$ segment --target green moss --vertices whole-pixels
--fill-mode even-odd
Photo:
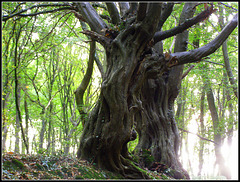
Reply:
[[[24,164],[16,159],[12,159],[12,163],[14,164],[21,169],[25,168],[24,167]]]
[[[80,175],[78,175],[74,178],[77,179],[85,179]]]
[[[93,173],[90,171],[91,170],[85,167],[79,166],[78,170],[81,174],[83,178],[92,179],[94,179],[94,176]]]
[[[154,178],[150,173],[143,169],[135,165],[133,161],[129,160],[128,160],[131,164],[141,172],[147,176],[148,176],[152,179],[154,179]]]
[[[131,153],[130,155],[131,155],[133,161],[137,163],[139,163],[140,159],[141,158],[137,155],[135,155]],[[138,153],[137,150],[136,153]]]
[[[12,168],[16,165],[14,165],[9,161],[4,161],[3,164],[3,168],[7,170],[12,169],[14,169]]]
[[[146,149],[143,149],[142,156],[143,160],[147,167],[148,166],[152,166],[150,165],[154,162],[154,158],[151,154],[151,151]]]
[[[48,162],[46,166],[48,165],[48,168],[45,168],[45,166],[38,162],[35,163],[35,167],[37,171],[32,171],[32,177],[37,178],[39,178],[39,174],[41,174],[40,180],[41,179],[62,179],[67,177],[67,174],[72,180],[72,172],[74,172],[75,176],[76,174],[75,179],[87,179],[91,180],[97,179],[95,180],[116,179],[124,179],[124,177],[120,174],[105,170],[100,169],[95,165],[94,164],[90,166],[89,164],[85,165],[78,163],[73,164],[73,165],[77,171],[73,171],[71,167],[61,166],[61,170],[57,169],[55,164],[56,160],[55,158],[51,158]],[[19,171],[20,175],[23,171],[27,170],[24,166],[25,162],[19,161],[16,159],[9,159],[11,160],[7,160],[3,161],[3,169],[11,171]],[[77,173],[80,172],[79,174]]]
[[[116,174],[112,172],[99,169],[96,169],[93,165],[92,168],[80,166],[78,167],[78,171],[82,174],[75,177],[77,179],[123,179],[123,178],[120,174]]]
[[[12,159],[12,162],[8,161],[8,160],[3,162],[3,168],[7,169],[8,170],[13,170],[24,169],[24,164],[16,159]]]

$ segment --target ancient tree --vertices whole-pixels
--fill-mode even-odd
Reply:
[[[186,3],[183,8],[178,25],[171,29],[162,31],[162,27],[174,10],[175,3],[132,3],[124,2],[116,3],[110,2],[105,4],[84,2],[76,2],[72,3],[64,3],[40,4],[2,16],[3,22],[14,17],[35,16],[41,14],[70,10],[80,21],[82,25],[87,24],[91,29],[83,28],[82,32],[94,41],[98,42],[105,48],[106,58],[105,73],[101,69],[102,77],[101,91],[95,107],[84,121],[84,127],[78,150],[78,158],[87,160],[96,163],[99,167],[119,173],[126,178],[149,178],[145,175],[133,163],[127,147],[128,142],[135,139],[138,134],[139,142],[134,152],[135,155],[142,156],[143,152],[148,152],[154,159],[172,169],[172,177],[177,178],[189,178],[188,174],[183,168],[178,159],[179,137],[178,129],[174,118],[173,105],[178,95],[181,84],[184,64],[197,62],[216,51],[224,42],[236,27],[238,20],[237,13],[233,18],[222,30],[217,37],[205,45],[187,52],[188,36],[188,29],[205,20],[216,11],[212,5],[205,4],[203,11],[196,15],[195,11],[200,3]],[[169,52],[163,53],[162,40],[176,36],[175,48],[173,53]],[[85,86],[81,85],[75,93],[76,99],[80,113],[83,113],[82,106],[82,97]],[[94,59],[102,69],[101,63],[96,60],[94,44],[92,42],[90,61]],[[100,7],[107,11],[110,16],[98,14],[95,7]],[[153,164],[140,157],[140,163],[148,168]],[[37,10],[30,14],[26,14],[30,9]],[[52,7],[47,9],[44,7]]]
[[[179,143],[179,136],[173,112],[173,104],[178,94],[180,87],[182,73],[184,64],[196,62],[216,51],[222,44],[236,27],[238,19],[236,15],[215,39],[202,47],[191,51],[186,51],[187,41],[187,29],[196,24],[208,18],[215,10],[212,5],[196,16],[192,17],[196,6],[189,4],[185,4],[180,20],[180,24],[175,28],[165,31],[160,31],[163,25],[171,13],[173,9],[174,4],[170,3],[129,3],[119,3],[121,13],[119,13],[115,3],[107,3],[107,8],[111,18],[111,23],[118,27],[115,30],[109,27],[97,13],[90,3],[75,3],[75,15],[82,21],[87,22],[91,29],[82,32],[102,44],[105,48],[107,60],[107,69],[103,77],[100,96],[95,107],[90,114],[88,119],[84,125],[84,130],[81,139],[78,152],[78,157],[82,159],[86,159],[97,163],[99,167],[117,172],[128,178],[147,178],[147,176],[138,171],[131,162],[127,147],[128,142],[136,138],[136,131],[139,136],[139,142],[135,150],[135,154],[140,155],[145,151],[149,151],[155,160],[165,164],[175,170],[172,175],[176,178],[189,178],[188,174],[182,167],[178,159],[177,155]],[[177,40],[179,45],[175,47],[175,53],[162,53],[161,41],[178,34]],[[144,163],[147,166],[152,165]]]

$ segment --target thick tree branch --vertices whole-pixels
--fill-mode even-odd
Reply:
[[[161,29],[163,25],[167,19],[171,14],[174,6],[174,3],[166,3],[168,4],[163,4],[163,9],[161,14],[161,18],[158,25],[158,30],[162,30]]]
[[[153,34],[157,29],[158,23],[160,19],[161,11],[162,7],[162,3],[148,3],[147,12],[143,20],[142,21],[142,27],[145,29],[146,33],[152,34],[150,35],[153,36]]]
[[[108,27],[107,25],[97,13],[93,7],[92,7],[90,3],[86,2],[82,2],[80,3],[74,3],[76,6],[78,10],[83,17],[91,28],[91,30],[96,32],[100,34],[102,34],[104,33],[100,31],[103,29],[109,28]]]
[[[173,68],[169,71],[169,75],[168,79],[169,85],[169,95],[168,93],[169,100],[169,104],[170,102],[172,106],[179,92],[179,90],[181,86],[181,78],[183,73],[184,65],[180,65]],[[176,38],[174,46],[174,52],[178,52],[187,51],[187,43],[189,35],[189,34],[187,30],[177,35]],[[189,19],[193,17],[195,10],[193,7],[194,7],[196,3],[190,2],[189,3],[185,3],[182,11],[180,17],[179,24],[183,23],[186,19]]]
[[[99,7],[105,9],[103,10],[107,10],[107,6],[106,8],[105,4],[101,4],[97,2],[93,2],[95,3],[92,3],[92,7],[96,7],[95,8]]]
[[[86,21],[83,17],[83,16],[79,14],[79,13],[74,10],[72,10],[72,11],[77,19],[81,22],[81,21],[86,22]]]
[[[180,52],[172,53],[171,56],[173,58],[176,60],[177,60],[177,62],[174,66],[183,64],[195,62],[199,61],[203,58],[211,54],[217,50],[223,43],[228,37],[236,27],[238,23],[238,14],[236,14],[233,18],[225,27],[216,38],[209,43],[197,49],[192,50],[187,52]]]
[[[137,16],[137,21],[141,21],[145,18],[146,14],[147,6],[149,4],[145,3],[139,3],[138,7]]]
[[[128,2],[119,2],[120,12],[121,16],[124,16],[127,11],[128,11],[130,7]]]
[[[146,15],[144,19],[144,21],[149,22],[147,21],[153,22],[157,22],[155,21],[159,22],[160,17],[162,8],[162,3],[148,3],[148,6]]]
[[[161,18],[160,19],[158,24],[157,31],[161,31],[163,25],[171,14],[174,4],[175,3],[169,3],[165,4],[165,2],[162,6]],[[161,41],[160,41],[154,45],[154,48],[159,51],[159,52],[163,54],[163,45]]]
[[[138,3],[134,2],[131,2],[130,4],[129,13],[132,14],[133,14],[137,11]]]
[[[83,31],[79,33],[82,33],[89,36],[94,40],[98,42],[104,46],[105,47],[111,43],[111,39],[108,38],[95,32],[87,30]]]
[[[107,8],[111,18],[113,24],[119,24],[120,20],[120,16],[117,8],[114,2],[110,2],[106,3]]]
[[[154,44],[155,44],[160,41],[173,36],[177,34],[181,33],[185,30],[198,23],[204,20],[208,17],[215,11],[212,6],[210,7],[209,7],[204,11],[198,15],[186,21],[178,26],[166,31],[160,31],[155,33],[154,38]]]

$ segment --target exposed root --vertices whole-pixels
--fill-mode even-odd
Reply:
[[[123,164],[124,170],[124,174],[121,174],[127,179],[150,179],[148,175],[145,173],[138,167],[133,164],[133,162],[132,162],[128,159],[126,159],[121,156],[121,160]]]

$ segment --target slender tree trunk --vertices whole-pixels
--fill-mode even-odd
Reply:
[[[70,148],[70,138],[65,137],[67,138],[65,138],[66,143],[64,149],[64,154],[67,155],[68,155]]]
[[[16,119],[15,134],[15,147],[14,151],[15,153],[19,153],[20,151],[19,146],[20,148],[19,144],[21,144],[19,142],[20,138],[19,137],[20,127],[19,116],[17,110],[16,112]],[[20,99],[20,96],[19,97]]]
[[[32,146],[31,155],[33,151],[37,152],[37,145],[36,138],[36,134],[33,135],[32,144]],[[34,149],[35,149],[35,150],[34,151]]]
[[[231,102],[231,98],[229,93],[227,93],[227,99],[229,111],[229,116],[227,124],[228,125],[227,130],[227,137],[229,148],[231,148],[232,144],[233,131],[235,122],[233,121],[235,120],[233,114],[233,106]]]
[[[16,119],[15,136],[15,148],[14,152],[16,153],[20,153],[20,138],[19,134],[20,128],[20,115],[19,117],[20,112],[18,112],[19,107],[20,103],[20,99],[21,95],[20,94],[20,90],[17,79],[19,79],[21,78],[17,76],[17,71],[16,69],[18,68],[15,68],[15,96],[16,112]],[[16,59],[15,61],[15,66],[16,64]]]
[[[224,63],[225,69],[226,69],[230,84],[232,85],[233,91],[236,97],[238,98],[238,90],[236,82],[233,74],[232,71],[229,60],[228,52],[227,47],[227,40],[223,42],[222,46],[222,50],[224,58]],[[223,9],[221,7],[219,8],[220,14],[219,19],[218,19],[221,29],[225,28],[224,27],[224,19],[222,15],[223,15]]]
[[[25,134],[27,143],[29,144],[29,139],[28,135],[29,127],[29,113],[28,109],[27,96],[25,92],[24,102],[25,116],[25,125],[26,123]],[[29,151],[29,149],[26,149],[26,151]]]
[[[44,136],[46,128],[46,123],[44,109],[42,109],[41,117],[42,123],[42,125],[39,137],[39,151],[42,152],[43,152],[43,148]]]
[[[225,166],[225,163],[224,158],[221,152],[222,136],[222,132],[223,132],[220,126],[217,110],[216,110],[214,98],[213,93],[209,80],[207,80],[206,83],[208,105],[210,110],[213,123],[214,137],[214,142],[217,142],[214,144],[215,148],[216,162],[219,166],[219,171],[221,176],[222,175],[226,176],[227,180],[231,178],[229,169]]]
[[[48,137],[47,152],[49,153],[51,152],[50,148],[54,140],[51,140],[52,136],[51,138],[52,129],[53,131],[54,129],[52,126],[52,110],[53,106],[52,103],[50,103],[48,117]],[[51,98],[51,93],[50,95],[50,100]]]
[[[56,144],[55,146],[55,142],[52,142],[52,151],[51,151],[53,156],[54,155],[56,154],[55,150]],[[52,130],[52,136],[51,137],[52,141],[56,140],[55,131],[54,127]]]
[[[20,25],[17,33],[16,31],[16,39],[14,53],[14,63],[15,69],[14,69],[15,93],[15,101],[17,117],[19,119],[16,119],[17,124],[19,124],[21,130],[22,138],[27,150],[27,153],[29,153],[28,148],[28,144],[25,137],[25,133],[23,128],[21,115],[20,108],[20,92],[19,81],[20,77],[17,72],[18,71],[18,67],[20,62],[20,57],[18,51],[18,44],[20,37],[22,27]],[[18,139],[18,137],[16,137],[16,142]],[[17,142],[18,143],[17,145],[19,146],[19,143]],[[18,150],[17,148],[16,150]]]
[[[202,89],[200,104],[200,130],[199,132],[200,136],[204,137],[204,129],[205,131],[204,124],[204,105],[205,95],[204,86]],[[198,176],[201,176],[204,159],[203,158],[204,145],[204,141],[202,140],[200,140],[199,143],[200,143],[199,150],[199,167]]]
[[[87,115],[85,107],[86,108],[84,101],[84,97],[83,97],[86,90],[90,82],[90,80],[92,76],[93,69],[94,57],[96,50],[96,42],[94,41],[93,40],[90,44],[90,48],[89,57],[88,66],[85,74],[83,79],[80,85],[74,93],[75,95],[77,107],[78,110],[81,118],[82,125],[84,126],[85,120],[87,119],[86,117]]]

